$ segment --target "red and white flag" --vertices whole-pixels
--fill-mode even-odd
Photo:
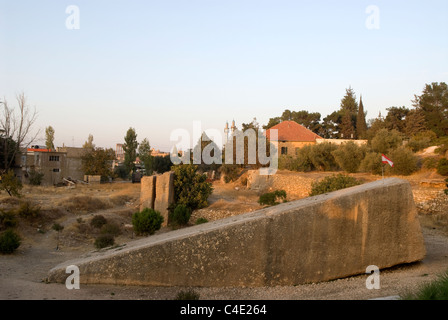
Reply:
[[[382,155],[382,163],[388,163],[392,168],[394,165],[394,163],[388,158],[383,154]]]

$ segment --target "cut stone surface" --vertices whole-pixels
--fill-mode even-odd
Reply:
[[[365,273],[368,266],[374,265],[381,269],[405,263],[420,261],[425,257],[425,246],[409,182],[394,177],[322,195],[286,203],[241,215],[165,233],[134,241],[119,248],[104,250],[57,266],[49,272],[48,281],[64,283],[69,275],[65,272],[68,265],[79,266],[81,283],[168,286],[202,286],[211,287],[234,286],[262,286],[293,285],[325,281]]]

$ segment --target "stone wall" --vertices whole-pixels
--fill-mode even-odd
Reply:
[[[141,211],[145,208],[150,208],[160,212],[164,219],[162,226],[167,226],[169,213],[168,209],[169,205],[174,202],[174,172],[167,172],[161,175],[142,177],[141,182],[140,209]]]
[[[377,265],[380,269],[421,260],[425,257],[425,248],[410,185],[407,181],[391,178],[346,189],[327,194],[290,202],[237,216],[152,236],[129,243],[124,247],[93,253],[86,257],[61,264],[50,271],[48,281],[64,283],[68,275],[64,272],[68,265],[77,265],[80,270],[80,282],[85,284],[92,283],[131,285],[174,286],[204,286],[211,287],[234,286],[262,286],[293,285],[324,281],[365,273],[368,265]]]

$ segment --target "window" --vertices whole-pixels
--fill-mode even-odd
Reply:
[[[281,154],[283,155],[287,155],[287,152],[288,148],[286,147],[281,147]]]
[[[52,161],[59,162],[59,156],[49,156],[49,161]]]
[[[60,172],[60,169],[59,168],[55,168],[54,170],[53,168],[53,172],[58,173]]]

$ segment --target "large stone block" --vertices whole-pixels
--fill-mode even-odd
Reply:
[[[368,265],[377,265],[380,269],[421,260],[425,257],[425,246],[410,186],[407,181],[391,178],[370,183],[327,194],[286,203],[245,214],[153,236],[132,242],[123,247],[98,253],[59,265],[49,272],[48,281],[64,283],[67,277],[65,270],[68,265],[77,265],[80,270],[80,283],[93,283],[133,285],[178,286],[262,286],[293,285],[324,281],[365,273]]]
[[[140,211],[141,211],[145,208],[147,208],[154,209],[154,205],[156,196],[156,182],[157,177],[155,176],[144,176],[141,180],[140,206]]]
[[[156,192],[155,190],[156,195],[154,205],[154,210],[159,211],[164,219],[162,226],[166,226],[168,222],[168,214],[169,216],[168,208],[174,201],[174,172],[167,172],[157,177],[156,188]]]

